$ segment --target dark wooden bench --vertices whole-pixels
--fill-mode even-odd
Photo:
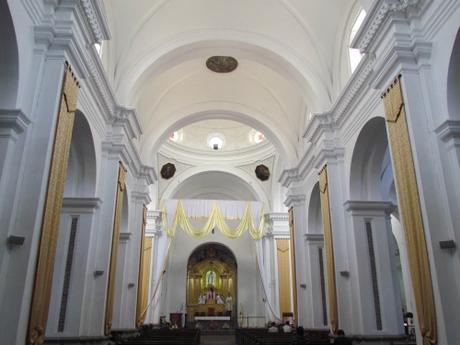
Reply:
[[[237,329],[236,334],[236,339],[237,345],[289,345],[293,338],[293,334],[277,333],[268,333],[267,329],[251,329]],[[306,336],[309,341],[308,343],[312,345],[322,345],[330,343],[329,334],[329,330],[305,329]]]
[[[173,330],[165,329],[143,329],[140,336],[130,338],[123,342],[121,342],[118,344],[129,345],[196,345],[200,344],[200,330],[172,329]]]

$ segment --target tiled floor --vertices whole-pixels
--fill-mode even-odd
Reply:
[[[233,335],[202,335],[201,338],[201,345],[235,345],[235,336]]]

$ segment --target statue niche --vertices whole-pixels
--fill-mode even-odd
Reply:
[[[233,319],[234,311],[234,306],[236,303],[236,289],[237,267],[236,260],[232,252],[226,247],[222,245],[214,243],[198,246],[189,258],[187,270],[187,314],[190,322],[194,323],[195,319],[202,317],[226,317],[226,319]]]

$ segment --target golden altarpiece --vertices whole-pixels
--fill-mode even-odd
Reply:
[[[187,274],[187,313],[189,322],[193,322],[202,319],[214,320],[225,319],[231,320],[233,315],[237,315],[236,310],[237,300],[237,269],[236,260],[233,254],[227,247],[214,243],[201,245],[193,252],[188,261]]]

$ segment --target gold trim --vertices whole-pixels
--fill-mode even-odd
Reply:
[[[332,227],[331,222],[330,205],[328,185],[327,165],[326,164],[320,172],[319,179],[319,184],[321,203],[321,207],[324,232],[324,240],[326,255],[328,290],[329,314],[329,319],[331,331],[335,332],[338,328],[338,312],[335,267]]]
[[[298,316],[297,295],[298,291],[297,290],[296,264],[295,241],[295,228],[294,219],[293,208],[291,207],[288,212],[288,219],[290,234],[290,245],[291,261],[292,283],[292,290],[293,308],[295,321],[298,322]]]
[[[389,141],[392,157],[400,211],[405,232],[411,276],[419,323],[424,345],[433,345],[437,343],[436,314],[429,260],[416,175],[404,102],[401,84],[401,76],[398,76],[382,98],[384,102],[387,122]]]
[[[137,327],[143,324],[145,320],[145,311],[147,306],[148,300],[148,285],[150,274],[150,267],[152,244],[152,237],[145,237],[145,229],[147,221],[147,209],[144,205],[143,210],[143,218],[141,232],[141,240],[140,255],[139,266],[138,287],[137,300],[136,319],[136,323]]]
[[[107,294],[105,317],[105,328],[104,326],[105,335],[109,335],[112,327],[113,311],[113,306],[115,294],[116,280],[117,261],[119,242],[120,231],[122,216],[124,192],[125,190],[125,181],[126,171],[121,162],[120,161],[118,171],[117,190],[115,204],[114,218],[113,235],[112,240],[110,261]]]
[[[57,243],[65,180],[67,172],[70,147],[78,94],[78,85],[69,65],[66,63],[63,80],[61,95],[51,159],[45,203],[43,214],[40,238],[33,290],[28,329],[27,344],[34,345],[43,345],[47,323],[53,278],[54,267]]]
[[[290,258],[290,252],[289,248],[290,246],[289,239],[276,239],[277,250],[278,268],[279,295],[280,314],[292,312],[291,293],[291,280],[289,274],[290,270],[290,266],[289,262]]]

